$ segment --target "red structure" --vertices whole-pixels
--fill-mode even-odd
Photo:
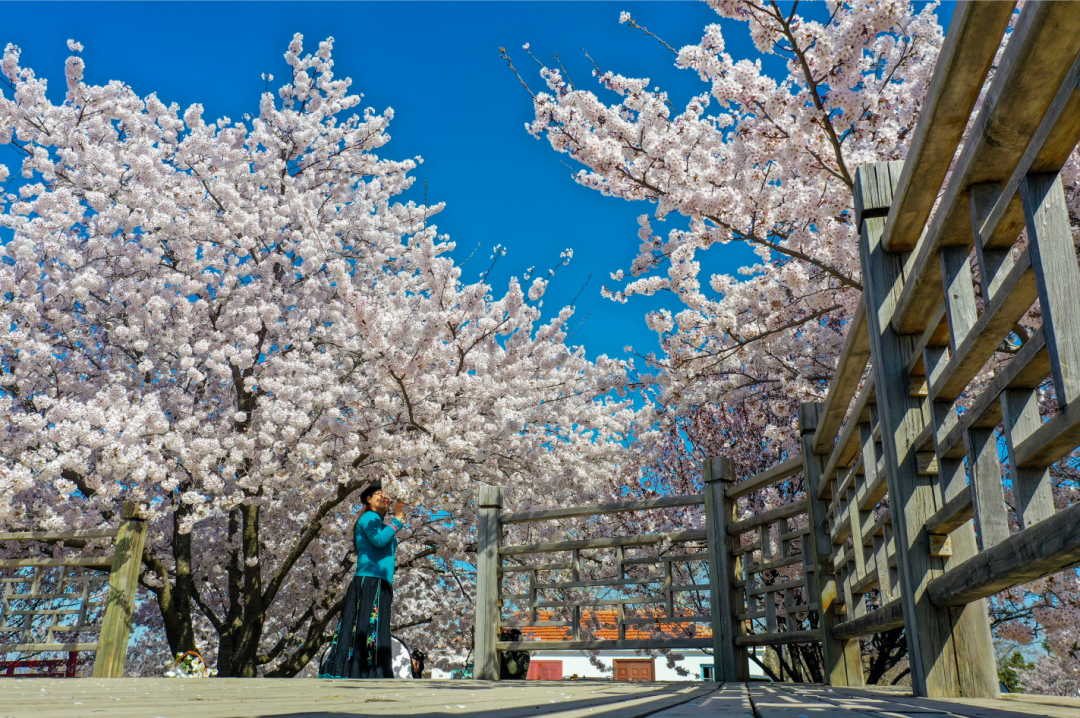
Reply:
[[[67,659],[48,659],[30,660],[0,661],[0,675],[7,677],[49,677],[53,678],[76,677],[76,665],[78,657],[78,651],[70,651]],[[18,669],[30,669],[23,672],[17,672]]]

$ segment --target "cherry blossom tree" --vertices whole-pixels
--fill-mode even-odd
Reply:
[[[50,102],[45,81],[20,65],[18,48],[8,45],[1,61],[0,144],[22,157],[16,176],[0,164],[0,180],[16,190],[3,196],[0,225],[7,234],[0,269],[0,397],[5,423],[0,439],[0,523],[6,530],[92,528],[115,524],[122,501],[134,501],[150,526],[140,582],[154,599],[140,609],[150,637],[176,651],[199,650],[224,676],[296,675],[330,639],[354,566],[352,535],[358,491],[375,479],[412,506],[398,556],[394,630],[444,664],[463,662],[471,646],[475,501],[478,482],[499,483],[519,508],[607,498],[636,475],[636,457],[627,447],[637,414],[629,402],[612,398],[633,366],[566,345],[571,306],[544,320],[541,307],[550,275],[513,279],[497,299],[486,275],[469,284],[448,254],[455,246],[429,222],[443,207],[401,200],[420,161],[379,158],[394,111],[358,110],[362,99],[333,74],[332,38],[306,56],[298,34],[284,56],[291,72],[277,94],[263,93],[255,116],[207,122],[200,104],[184,110],[118,82],[86,84],[79,43],[71,42],[64,101]],[[8,550],[35,553],[64,549],[25,544]]]
[[[701,42],[675,50],[626,11],[619,20],[671,50],[676,67],[696,73],[708,87],[678,110],[667,93],[644,78],[631,78],[596,67],[597,92],[574,85],[561,68],[542,67],[543,90],[533,92],[504,49],[503,56],[533,97],[534,118],[525,129],[582,165],[573,180],[606,195],[654,204],[652,213],[639,216],[639,251],[627,270],[613,273],[605,294],[618,302],[659,292],[672,292],[684,306],[679,312],[650,312],[645,319],[659,337],[660,352],[645,357],[657,380],[649,386],[657,403],[658,440],[645,461],[656,481],[695,485],[697,468],[706,456],[724,454],[749,475],[797,449],[796,410],[801,401],[823,401],[852,312],[862,292],[852,190],[857,165],[904,158],[943,38],[934,3],[918,10],[905,0],[830,2],[805,17],[798,6],[751,0],[707,0],[720,17],[745,23],[759,59],[737,59],[728,52],[720,23],[706,27]],[[1070,630],[1077,605],[1076,572],[1069,571],[992,601],[998,632],[1046,639],[1050,655],[1035,672],[1055,678],[1030,678],[1029,686],[1074,692],[1080,670],[1080,639]],[[732,242],[747,242],[757,254],[759,262],[730,274],[701,277],[700,252]],[[1075,226],[1080,226],[1080,162],[1075,152],[1063,171]],[[1060,508],[1076,501],[1075,457],[1062,462],[1055,498]],[[885,662],[875,659],[873,674],[884,675],[905,653],[892,635]],[[748,514],[791,498],[777,494],[743,508]],[[770,76],[760,59],[781,58],[787,71]],[[675,225],[664,234],[657,226],[665,221]],[[993,365],[974,385],[993,376]]]

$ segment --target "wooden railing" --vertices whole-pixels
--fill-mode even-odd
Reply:
[[[123,673],[147,526],[136,514],[134,503],[124,503],[119,526],[115,529],[0,533],[0,543],[29,542],[55,544],[61,542],[69,549],[85,546],[88,540],[115,538],[113,556],[45,556],[0,559],[0,638],[15,636],[15,641],[0,642],[0,655],[11,653],[73,652],[96,651],[93,672],[95,678],[120,677]],[[83,640],[85,633],[98,633],[97,641]],[[79,637],[75,640],[57,640],[58,635]]]
[[[717,563],[725,584],[720,601],[725,608],[730,605],[725,614],[731,635],[720,648],[727,652],[723,668],[716,671],[725,680],[748,680],[748,646],[770,646],[821,641],[820,632],[811,629],[811,614],[818,611],[817,590],[814,581],[814,563],[806,499],[796,500],[773,509],[741,518],[738,501],[790,479],[803,470],[801,457],[794,457],[764,472],[738,482],[734,463],[725,458],[708,461],[703,468],[706,487],[714,487],[719,512],[708,516],[727,539]]]
[[[810,629],[810,615],[818,606],[805,598],[819,594],[812,584],[811,553],[804,549],[809,531],[805,500],[756,515],[740,516],[737,500],[775,485],[802,471],[802,460],[797,457],[761,474],[737,482],[734,464],[726,458],[712,459],[703,468],[704,494],[517,513],[502,513],[502,488],[482,485],[478,498],[478,562],[474,675],[480,679],[498,679],[500,650],[538,650],[713,649],[716,680],[746,680],[749,676],[747,647],[820,641],[820,631]],[[706,529],[508,546],[501,544],[505,525],[622,513],[704,506]],[[584,580],[582,563],[583,552],[614,551],[614,576]],[[613,607],[615,638],[597,638],[583,621],[582,610]],[[504,629],[557,628],[568,634],[568,640],[498,640]],[[708,623],[712,635],[698,635],[690,626]],[[628,630],[636,632],[651,628],[648,638],[627,638]],[[557,620],[540,614],[545,610],[567,614]],[[662,554],[647,551],[658,544],[669,546]],[[585,590],[606,594],[579,597],[572,594]],[[503,593],[506,584],[518,585],[517,592]],[[650,566],[661,568],[659,573],[647,574]],[[680,600],[688,593],[694,601]]]
[[[497,680],[499,676],[499,650],[573,650],[716,648],[719,616],[700,615],[680,609],[679,595],[692,592],[713,595],[710,583],[675,583],[677,577],[714,576],[715,572],[688,569],[688,565],[715,561],[709,529],[509,546],[502,545],[503,526],[515,524],[667,508],[702,506],[707,500],[703,494],[502,515],[503,489],[484,485],[479,491],[478,563],[474,675],[479,679]],[[617,639],[586,637],[592,627],[583,625],[582,610],[602,607],[615,608]],[[614,551],[615,575],[609,578],[582,580],[582,552]],[[554,628],[568,632],[569,640],[498,640],[503,629]],[[675,623],[681,628],[703,623],[713,625],[713,635],[676,637],[657,629]],[[661,543],[673,547],[661,554],[627,555]],[[650,565],[662,567],[660,575],[627,576],[633,571]],[[627,629],[653,628],[649,638],[626,639]],[[537,615],[543,610],[568,614],[569,619],[547,620]],[[503,594],[504,583],[524,584],[521,593]],[[575,598],[571,595],[583,590],[597,590],[608,595]],[[524,618],[504,618],[503,613],[515,605]],[[634,605],[651,607],[640,616],[628,615]],[[637,596],[620,595],[627,589],[637,589]],[[557,554],[561,560],[551,561],[550,554]],[[539,561],[529,562],[530,557],[541,557]]]
[[[863,269],[864,297],[850,324],[835,376],[824,404],[803,404],[800,415],[808,500],[818,547],[824,648],[830,684],[862,685],[858,637],[905,625],[914,691],[927,696],[995,696],[998,683],[984,597],[1080,563],[1080,504],[1054,509],[1049,468],[1080,444],[1080,273],[1059,171],[1080,138],[1080,4],[1049,2],[1024,5],[963,148],[960,140],[1012,13],[1011,3],[973,3],[957,6],[906,161],[863,165],[856,172],[855,205]],[[1029,333],[1017,325],[1038,300],[1042,325]],[[1003,481],[1009,480],[1018,532],[1010,533]],[[1049,415],[1040,414],[1040,391],[1054,394]],[[989,384],[972,384],[987,369],[995,373]]]

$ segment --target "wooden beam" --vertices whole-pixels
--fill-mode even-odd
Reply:
[[[565,518],[584,517],[617,513],[700,505],[705,501],[702,494],[678,496],[586,506],[505,514],[500,517],[500,523],[506,524],[552,520]]]
[[[929,519],[926,524],[926,529],[930,534],[943,535],[948,535],[974,517],[974,508],[969,487],[965,489],[959,494],[950,500]]]
[[[59,532],[43,531],[31,531],[0,533],[0,541],[32,540],[47,541],[61,541],[69,539],[112,538],[117,537],[118,531],[117,527],[107,529],[85,529]]]
[[[937,193],[950,166],[943,158],[953,158],[982,86],[1010,21],[1015,2],[996,3],[966,3],[957,5],[921,107],[920,119],[913,134],[906,161],[886,222],[884,247],[889,251],[911,250],[915,247],[937,198]]]
[[[1019,192],[1025,177],[1031,173],[1057,173],[1080,139],[1080,92],[1076,86],[1080,76],[1080,55],[1074,62],[1030,144],[1008,180],[994,190],[996,183],[990,183],[991,193],[983,189],[978,191],[995,198],[982,217],[972,219],[978,240],[975,249],[997,255],[985,257],[995,261],[1006,258],[1001,252],[1006,251],[1012,246],[1025,223]],[[991,286],[997,273],[991,265],[989,278]],[[972,191],[975,197],[977,186],[973,186]]]
[[[652,650],[698,648],[711,648],[712,638],[677,638],[672,639],[610,640],[546,641],[498,641],[495,647],[499,650],[557,651],[566,650]]]
[[[605,598],[559,601],[538,601],[534,606],[544,608],[551,608],[611,606],[646,604],[658,604],[665,603],[666,599],[662,597],[643,597],[641,598]]]
[[[926,329],[916,342],[905,368],[907,374],[925,377],[926,372],[922,360],[923,350],[929,346],[948,346],[950,342],[950,332],[944,304],[940,304],[935,315],[928,323]]]
[[[727,534],[737,536],[763,525],[783,519],[792,517],[806,512],[806,500],[802,499],[778,507],[730,524],[727,528]]]
[[[568,570],[572,567],[570,563],[549,563],[547,564],[540,564],[513,566],[501,566],[498,572],[504,573],[527,572],[545,570]]]
[[[1032,271],[1029,252],[1025,251],[1016,261],[995,294],[988,298],[985,311],[980,315],[971,330],[956,349],[940,377],[931,383],[929,394],[935,400],[955,400],[998,349],[1019,320],[1025,315],[1037,298],[1035,275]]]
[[[0,653],[17,652],[42,652],[46,651],[71,652],[96,651],[99,648],[97,643],[0,643]]]
[[[606,538],[499,547],[499,555],[514,555],[557,552],[580,549],[613,548],[617,546],[634,546],[653,545],[664,541],[679,542],[706,541],[706,531],[695,530],[660,534],[649,534],[634,536]]]
[[[121,511],[122,519],[118,528],[105,602],[106,606],[102,622],[93,669],[93,678],[119,678],[123,675],[134,610],[143,553],[148,527],[146,522],[137,516],[135,503],[125,501]]]
[[[876,396],[873,376],[870,376],[865,383],[840,437],[836,442],[828,456],[822,476],[823,480],[818,488],[818,498],[827,498],[832,496],[830,479],[834,475],[838,468],[847,466],[858,454],[860,446],[858,424],[865,421],[868,417],[869,406],[875,402]]]
[[[474,676],[480,680],[500,680],[499,658],[495,645],[498,638],[501,619],[499,566],[500,562],[499,550],[501,539],[501,530],[499,518],[503,503],[503,489],[482,483],[479,488],[477,503],[477,574],[474,629],[475,635]]]
[[[772,485],[802,470],[802,459],[801,455],[789,459],[743,481],[727,485],[725,495],[730,499],[735,499],[748,495],[758,489]]]
[[[545,621],[541,620],[535,621],[522,621],[504,620],[499,623],[501,628],[545,627],[571,627],[572,621]]]
[[[835,438],[841,427],[849,405],[857,390],[870,355],[870,351],[865,312],[865,303],[861,298],[850,323],[824,406],[824,418],[819,424],[813,439],[813,452],[824,455],[831,451]]]
[[[702,468],[705,487],[709,564],[711,626],[713,635],[714,671],[717,680],[729,681],[748,680],[748,656],[736,647],[735,638],[744,631],[744,624],[734,618],[742,609],[742,588],[735,585],[741,577],[741,559],[733,551],[738,542],[727,530],[737,516],[736,500],[727,495],[727,490],[734,485],[736,470],[735,463],[725,456],[706,460]]]
[[[860,250],[879,415],[896,549],[914,693],[918,696],[939,697],[996,694],[997,682],[988,622],[984,607],[980,624],[977,605],[958,614],[936,607],[924,598],[928,581],[945,568],[943,559],[931,556],[929,536],[924,530],[926,521],[940,508],[932,479],[919,475],[917,456],[923,442],[932,436],[926,400],[908,395],[908,378],[905,370],[917,337],[898,335],[893,323],[900,296],[907,291],[902,257],[883,248],[884,221],[875,217],[864,221],[860,229]],[[861,166],[856,172],[891,172],[887,163]],[[980,659],[958,653],[959,645],[975,653]],[[962,670],[959,663],[962,659],[972,665]],[[933,317],[934,304],[926,314]]]
[[[809,583],[806,593],[812,601],[818,604],[819,639],[822,643],[824,662],[823,671],[828,684],[842,686],[851,685],[860,686],[864,683],[858,641],[842,641],[833,637],[831,630],[839,621],[840,612],[836,580],[829,568],[832,547],[828,527],[828,507],[820,497],[820,485],[823,481],[823,457],[812,450],[819,422],[824,413],[823,404],[801,403],[798,410],[799,428],[804,461],[804,480],[806,489],[809,532],[809,546],[804,543],[803,552],[810,554],[805,576]]]
[[[107,568],[112,567],[114,558],[110,556],[102,557],[80,557],[46,558],[4,559],[0,559],[0,568],[43,567],[56,567],[61,566]]]
[[[740,636],[735,640],[738,646],[770,646],[800,643],[813,643],[822,641],[820,632],[816,630],[805,630],[801,631],[792,631]]]
[[[961,606],[1015,586],[1035,580],[1080,564],[1080,504],[1073,504],[1041,522],[1015,534],[930,581],[927,595],[938,606]]]
[[[1006,181],[1020,167],[1031,138],[1058,136],[1054,128],[1075,87],[1066,84],[1071,62],[1080,52],[1080,4],[1064,2],[1026,4],[1013,30],[988,92],[926,233],[919,240],[905,268],[905,285],[892,323],[899,334],[920,334],[943,296],[939,263],[932,260],[941,246],[956,245],[971,247],[973,242],[969,203],[969,188],[971,184]],[[1058,171],[1070,152],[1054,147],[1060,158],[1039,157],[1038,148],[1027,156],[1033,164],[1038,160]],[[1058,114],[1038,133],[1048,113]],[[924,114],[919,122],[933,122],[934,118]],[[1076,118],[1064,118],[1071,125]]]
[[[939,435],[936,440],[939,455],[951,458],[962,458],[964,454],[963,442],[964,432],[974,428],[993,429],[1003,420],[998,396],[1007,388],[1036,389],[1050,373],[1050,363],[1042,327],[1035,331],[1006,365],[982,391],[971,406],[960,416],[957,424],[949,429],[945,436]]]
[[[901,600],[895,599],[882,606],[860,617],[841,623],[832,629],[833,636],[842,640],[856,639],[865,636],[881,633],[904,625],[904,618]]]

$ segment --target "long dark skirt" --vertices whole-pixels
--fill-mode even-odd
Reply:
[[[391,651],[390,617],[393,594],[392,585],[385,580],[364,576],[355,576],[347,592],[338,629],[330,649],[320,667],[320,678],[393,678]]]

